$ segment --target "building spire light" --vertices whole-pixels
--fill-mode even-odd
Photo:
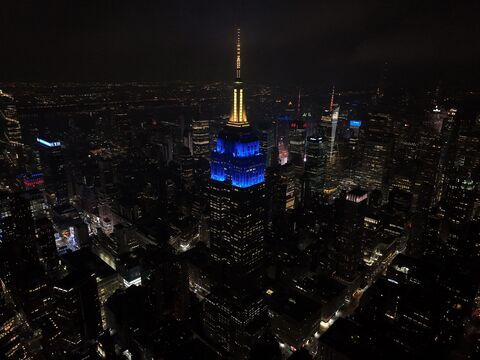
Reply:
[[[335,90],[335,85],[333,85],[331,96],[329,109],[331,114],[333,111],[334,106]]]
[[[228,126],[241,127],[249,126],[245,111],[243,91],[243,84],[241,78],[241,37],[240,28],[237,28],[236,50],[235,73],[235,80],[233,90],[232,112],[229,119],[227,123]]]
[[[240,28],[237,29],[237,34],[236,53],[236,79],[239,80],[240,80],[241,76],[241,45],[240,32]]]

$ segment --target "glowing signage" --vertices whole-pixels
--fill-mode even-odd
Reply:
[[[44,183],[43,174],[41,173],[35,173],[28,177],[29,176],[24,176],[23,179],[23,185],[28,188],[33,188],[39,185],[45,184]]]
[[[362,121],[360,120],[350,120],[350,127],[360,127],[362,123]]]
[[[368,192],[367,194],[366,192],[362,194],[348,193],[346,197],[347,200],[350,201],[357,203],[359,203],[363,201],[368,198]]]
[[[54,142],[50,142],[40,138],[37,138],[37,142],[42,145],[53,148],[54,147],[59,147],[63,144],[59,141]]]

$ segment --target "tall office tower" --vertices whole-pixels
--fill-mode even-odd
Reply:
[[[447,249],[446,253],[450,253],[454,257],[458,255],[467,248],[466,237],[468,228],[467,224],[472,218],[475,200],[475,184],[471,177],[460,172],[456,176],[449,181],[446,191],[442,206],[445,212],[445,217],[443,223],[443,231],[441,231],[445,248]]]
[[[389,185],[390,190],[396,187],[412,194],[414,194],[414,186],[416,170],[413,170],[417,161],[416,159],[417,145],[417,139],[418,130],[411,124],[415,123],[410,119],[402,118],[394,123],[394,136],[395,140],[391,168],[391,175]],[[415,211],[415,206],[413,206],[411,211]]]
[[[35,247],[35,229],[28,201],[23,198],[17,193],[0,192],[0,277],[8,288],[13,288],[18,289],[24,276],[26,276],[31,265],[36,263],[38,258]]]
[[[193,152],[193,138],[191,129],[187,127],[185,127],[183,135],[183,146],[187,147],[188,148],[190,153],[192,154]]]
[[[1,139],[15,145],[21,145],[22,143],[21,128],[19,120],[18,120],[16,108],[13,97],[9,95],[4,93],[0,89],[0,139]]]
[[[31,355],[27,350],[22,340],[22,327],[25,325],[23,320],[19,314],[15,311],[14,306],[5,301],[3,294],[0,294],[0,353],[4,356],[2,359],[14,360],[31,359]]]
[[[326,149],[325,142],[322,136],[318,135],[316,136],[312,136],[307,139],[306,152],[305,177],[306,201],[309,200],[314,201],[322,198],[325,183],[326,159]]]
[[[62,267],[70,272],[81,273],[84,277],[94,276],[97,288],[98,298],[100,305],[100,311],[103,329],[105,329],[107,325],[107,318],[105,304],[109,297],[113,295],[117,290],[123,287],[121,276],[91,251],[86,248],[79,249],[80,250],[66,254],[61,258]]]
[[[425,184],[432,188],[432,196],[427,206],[432,207],[437,203],[436,190],[439,188],[436,185],[439,172],[439,167],[442,150],[442,142],[438,136],[431,132],[421,132],[419,135],[417,154],[416,154],[419,161],[418,171],[415,175],[414,192],[414,203],[416,204],[418,198],[422,196],[419,189]]]
[[[119,192],[116,183],[117,170],[115,160],[110,157],[102,156],[97,159],[100,185],[97,189],[99,204],[98,208],[100,218],[103,220],[107,218],[112,221],[112,216],[111,209],[115,201],[119,196]]]
[[[65,169],[65,161],[62,149],[62,143],[59,141],[48,141],[37,137],[37,142],[39,149],[41,164],[43,169],[45,182],[45,190],[49,201],[51,205],[60,205],[68,203],[67,179]]]
[[[305,166],[305,156],[306,138],[307,124],[304,118],[300,112],[300,105],[298,108],[297,115],[294,119],[290,121],[289,128],[289,145],[288,149],[289,157],[289,162],[293,165],[295,174],[295,191],[296,205],[303,203],[304,176]],[[300,96],[298,101],[300,102]]]
[[[201,158],[209,159],[210,153],[210,131],[209,120],[202,120],[199,114],[198,118],[193,119],[192,124],[192,133],[193,151],[193,155],[196,162]]]
[[[289,228],[286,219],[287,215],[293,210],[295,209],[295,177],[293,165],[291,164],[273,166],[267,173],[268,213],[268,225],[267,229],[268,239],[269,241],[281,243],[282,241],[288,233]]]
[[[455,150],[453,160],[447,161],[447,169],[451,169],[450,164],[454,164],[455,166],[462,167],[470,170],[468,171],[475,171],[474,169],[480,167],[480,157],[477,155],[480,150],[480,124],[472,129],[466,129],[459,132],[456,144],[456,148],[452,147],[452,150]]]
[[[188,273],[183,262],[176,258],[171,248],[166,246],[161,248],[157,247],[148,247],[146,255],[142,260],[142,285],[147,291],[147,300],[152,307],[156,316],[161,320],[167,315],[172,315],[179,320],[184,320],[188,316],[189,306]]]
[[[330,144],[329,157],[333,159],[335,148],[335,143],[337,131],[338,121],[339,117],[340,109],[341,108],[337,107],[333,110],[332,114],[331,123]]]
[[[312,115],[311,111],[304,111],[302,115],[303,118],[307,125],[307,130],[306,135],[307,137],[314,136],[319,130],[319,126],[318,122]]]
[[[329,109],[328,109],[330,113],[332,113],[334,109],[335,103],[335,85],[332,86],[332,91],[329,105]]]
[[[361,162],[357,176],[357,180],[362,187],[370,191],[377,189],[382,191],[385,200],[387,197],[387,185],[390,160],[392,156],[393,144],[391,133],[391,128],[392,124],[390,115],[385,114],[370,115],[365,127],[362,131],[361,145],[362,157]]]
[[[270,124],[268,127],[260,129],[260,146],[261,150],[265,157],[266,166],[269,167],[276,165],[278,162],[274,155],[275,139],[273,126],[272,128]]]
[[[45,271],[49,272],[53,271],[57,269],[59,264],[59,259],[56,246],[55,239],[55,235],[53,225],[48,218],[44,217],[37,220],[35,220],[35,230],[36,240],[40,258],[40,261],[44,267]]]
[[[451,176],[455,174],[451,174],[455,166],[455,154],[457,146],[457,143],[466,143],[463,141],[457,142],[459,128],[458,124],[455,123],[457,109],[450,109],[443,118],[439,136],[435,134],[439,138],[438,145],[435,141],[436,146],[431,149],[437,149],[437,152],[431,152],[435,155],[434,160],[439,160],[434,175],[434,180],[433,184],[434,190],[434,195],[432,205],[435,206],[439,203],[442,197]],[[475,157],[479,158],[476,154]]]
[[[335,183],[338,181],[335,177],[334,170],[337,151],[336,137],[338,121],[339,111],[339,107],[334,108],[330,103],[330,110],[326,110],[322,116],[320,126],[324,135],[327,145],[327,181]]]
[[[232,358],[247,358],[253,341],[259,336],[259,332],[263,329],[261,320],[267,313],[258,284],[261,279],[260,273],[264,252],[265,204],[265,186],[264,179],[265,161],[260,149],[260,142],[254,134],[245,114],[243,85],[240,75],[240,33],[238,29],[236,51],[236,79],[234,83],[232,111],[226,126],[218,135],[216,146],[211,153],[210,234],[211,255],[219,267],[223,276],[206,299],[205,305],[204,326],[206,334],[225,352]]]
[[[362,259],[362,249],[361,232],[364,221],[365,212],[367,207],[368,192],[358,189],[354,189],[346,194],[346,198],[337,200],[336,207],[337,215],[335,224],[336,236],[333,247],[336,258],[335,276],[346,281],[351,281],[356,277],[357,273],[358,267]]]
[[[294,168],[292,164],[288,164],[277,167],[280,178],[279,184],[281,191],[280,191],[274,195],[278,195],[281,200],[279,203],[281,211],[292,210],[297,206],[295,196],[295,177]]]
[[[339,112],[340,110],[338,106],[329,112],[327,112],[322,116],[321,121],[322,121],[321,125],[326,138],[328,141],[328,159],[329,163],[334,163],[334,157],[336,153],[336,135],[338,122]]]
[[[357,165],[358,165],[360,152],[359,149],[359,138],[360,128],[362,125],[362,120],[349,120],[349,132],[350,132],[348,140],[347,152],[348,158],[346,166],[349,171],[352,172],[356,169]]]
[[[189,191],[193,188],[194,182],[194,159],[190,152],[189,148],[183,147],[180,151],[179,158],[180,172],[181,182],[183,190]]]
[[[436,134],[440,134],[441,131],[444,123],[446,121],[448,117],[448,112],[444,109],[440,109],[436,104],[430,113],[429,111],[428,118],[428,124],[432,131],[433,130]]]
[[[59,331],[57,335],[49,342],[50,350],[55,352],[59,358],[63,358],[67,352],[77,347],[84,341],[97,338],[101,330],[101,325],[100,306],[95,276],[84,275],[79,273],[71,273],[57,282],[53,288],[53,298],[55,306],[53,317],[53,321],[56,325]]]
[[[34,222],[28,201],[21,194],[9,193],[0,193],[0,278],[9,291],[17,306],[21,308],[28,321],[37,324],[41,323],[41,318],[46,315],[46,308],[49,303],[49,292],[47,280],[39,259]]]
[[[7,173],[5,177],[8,178],[19,174],[23,158],[23,146],[22,142],[20,122],[18,121],[16,109],[13,97],[4,93],[0,89],[0,162],[1,172],[5,171]],[[11,188],[15,186],[7,180],[4,184],[0,183],[0,186],[4,188]]]
[[[299,176],[303,175],[304,167],[306,138],[306,134],[307,124],[305,120],[299,113],[298,116],[290,122],[289,127],[289,148],[288,146],[289,154],[289,162],[293,163],[296,172]]]

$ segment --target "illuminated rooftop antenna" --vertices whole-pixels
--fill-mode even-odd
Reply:
[[[331,96],[330,105],[329,109],[331,113],[332,111],[333,113],[334,103],[335,89],[335,85],[333,85]]]
[[[299,88],[298,98],[297,107],[297,114],[300,114],[301,104],[301,88]]]
[[[240,28],[237,28],[237,32],[236,49],[236,79],[239,80],[241,79],[241,39]]]
[[[249,125],[246,115],[243,98],[243,84],[241,78],[241,45],[240,28],[237,28],[236,49],[236,55],[235,68],[236,78],[234,83],[233,92],[232,111],[229,119],[227,123],[228,126],[243,127]]]

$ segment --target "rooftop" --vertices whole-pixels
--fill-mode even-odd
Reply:
[[[62,263],[65,263],[67,267],[71,270],[85,274],[93,274],[98,277],[103,278],[110,276],[115,274],[115,270],[113,269],[88,249],[82,248],[77,251],[65,254],[61,259]]]

